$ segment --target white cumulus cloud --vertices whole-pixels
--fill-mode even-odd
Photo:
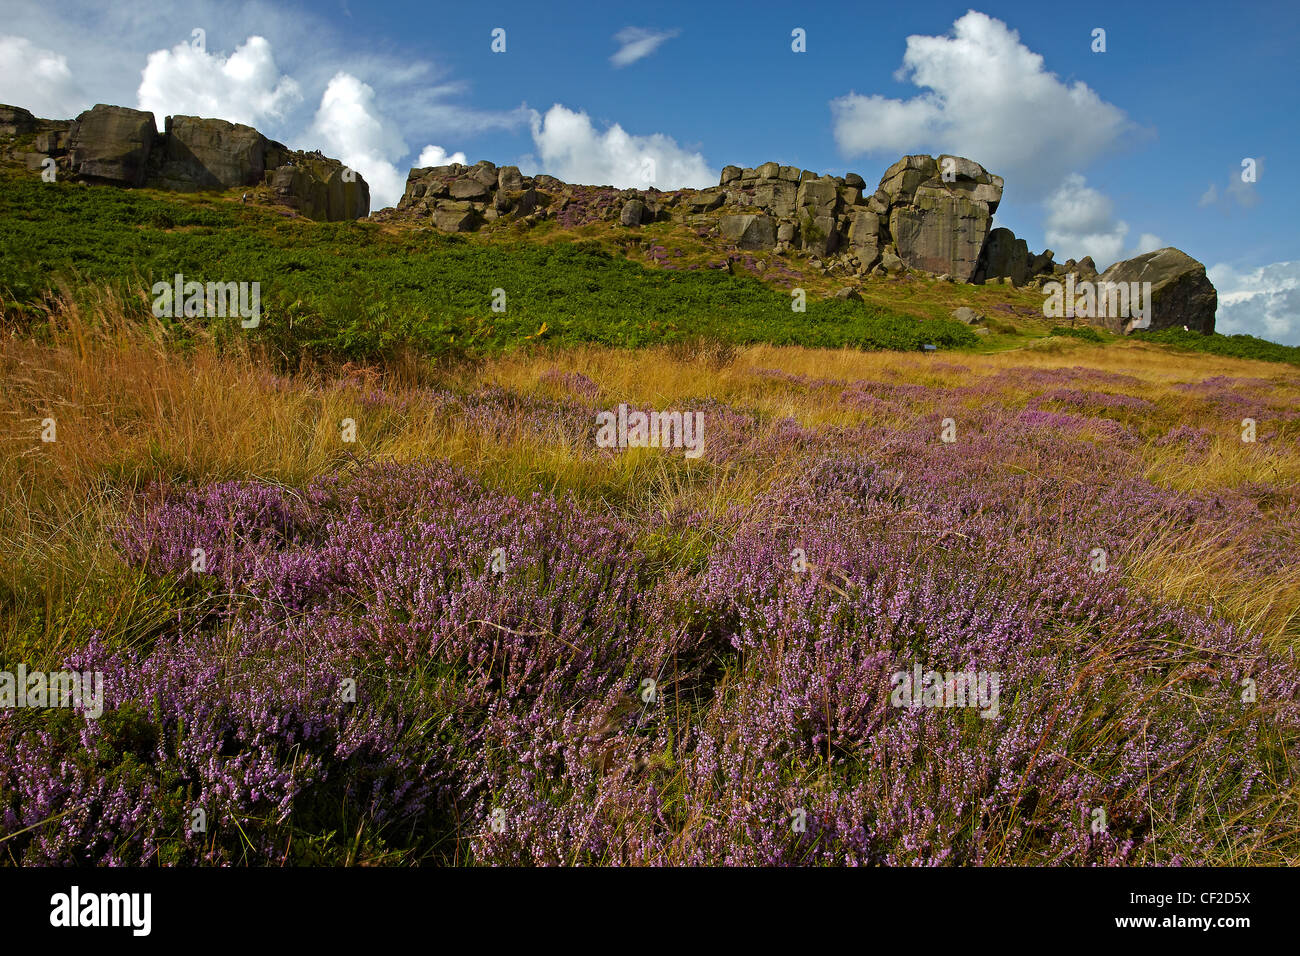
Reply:
[[[1206,271],[1218,292],[1218,308],[1216,318],[1216,331],[1225,334],[1246,333],[1288,345],[1300,345],[1300,261],[1284,261],[1241,272],[1227,264],[1219,264]]]
[[[1072,173],[1067,175],[1061,184],[1046,200],[1045,238],[1057,261],[1091,255],[1099,270],[1120,259],[1129,227],[1126,222],[1116,219],[1113,202],[1106,196],[1088,185],[1083,175]]]
[[[423,148],[414,166],[422,168],[449,165],[458,163],[463,165],[468,164],[466,154],[460,151],[450,154],[442,147],[430,144]]]
[[[341,71],[329,81],[308,135],[326,155],[334,156],[362,175],[370,189],[372,210],[396,205],[405,190],[407,170],[396,162],[408,154],[408,149],[396,127],[378,107],[375,90],[357,77]],[[433,166],[467,162],[464,152],[449,154],[441,147],[431,144],[425,146],[415,163],[416,167]]]
[[[1158,236],[1150,233],[1142,233],[1139,238],[1137,244],[1131,252],[1130,257],[1158,250],[1166,247],[1166,243]]]
[[[137,94],[139,109],[152,111],[159,120],[168,115],[196,115],[255,126],[268,119],[280,120],[303,99],[299,85],[292,77],[280,74],[275,62],[270,43],[262,36],[251,36],[227,58],[184,43],[149,54]]]
[[[658,31],[635,27],[627,27],[614,36],[614,40],[620,44],[620,49],[609,58],[615,67],[623,67],[650,55],[665,41],[679,35],[680,30]]]
[[[532,134],[544,171],[565,181],[622,188],[701,188],[717,184],[718,172],[710,167],[701,154],[683,149],[670,137],[658,133],[642,136],[628,134],[617,122],[602,133],[597,131],[586,113],[555,104],[543,115],[534,112],[531,120]]]
[[[1141,233],[1132,247],[1126,245],[1130,229],[1128,223],[1116,216],[1113,200],[1088,184],[1085,177],[1075,172],[1065,176],[1061,184],[1043,201],[1047,213],[1044,225],[1046,242],[1053,251],[1058,262],[1092,256],[1097,269],[1103,270],[1115,262],[1166,247],[1160,236],[1147,232]]]
[[[74,79],[65,56],[35,45],[25,37],[0,35],[0,102],[23,107],[39,117],[59,119],[73,117],[91,104]]]
[[[351,74],[339,72],[330,80],[322,97],[310,134],[317,139],[323,152],[339,159],[347,166],[359,172],[369,185],[372,210],[395,205],[405,189],[406,172],[398,169],[394,161],[407,153],[407,146],[393,126],[386,121],[376,106],[374,89]]]
[[[1113,148],[1132,126],[1125,113],[1081,82],[1068,84],[1046,69],[1043,57],[1024,46],[1018,33],[999,20],[973,10],[956,20],[950,36],[909,35],[898,79],[908,79],[923,92],[906,101],[852,92],[831,102],[835,138],[845,155],[882,154],[891,159],[912,152],[941,152],[968,156],[1007,180],[1025,198],[1041,198],[1062,182],[1062,177]]]

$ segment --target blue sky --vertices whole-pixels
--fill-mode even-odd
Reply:
[[[378,205],[396,201],[410,166],[464,154],[576,181],[663,187],[711,185],[721,167],[774,160],[820,171],[857,171],[870,183],[905,152],[955,152],[978,161],[1008,181],[997,222],[1059,258],[1092,254],[1098,265],[1164,245],[1175,245],[1206,264],[1221,294],[1220,328],[1300,344],[1300,200],[1292,187],[1300,116],[1300,4],[1282,3],[946,3],[895,5],[824,3],[603,4],[340,2],[318,4],[185,2],[138,7],[0,0],[0,100],[63,118],[100,101],[151,109],[157,114],[194,113],[246,122],[287,143],[340,157],[366,175]],[[1255,159],[1256,182],[1242,182],[1242,160]],[[505,53],[491,50],[495,28],[505,29]],[[806,52],[791,50],[795,28],[806,34]],[[1105,30],[1105,52],[1092,51],[1097,28]]]

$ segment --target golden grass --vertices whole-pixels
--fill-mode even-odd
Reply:
[[[494,384],[525,395],[558,396],[542,377],[549,369],[580,371],[598,383],[601,408],[623,401],[678,408],[706,396],[756,412],[766,421],[790,416],[807,426],[854,425],[867,416],[839,400],[840,388],[797,388],[754,373],[769,368],[819,379],[917,382],[938,387],[968,384],[1007,370],[1083,366],[1134,375],[1142,385],[1114,390],[1148,398],[1176,416],[1196,402],[1172,386],[1220,375],[1266,379],[1276,401],[1300,406],[1300,369],[1212,356],[1176,355],[1146,343],[1122,342],[1103,348],[1073,342],[1059,352],[1024,349],[994,354],[918,355],[763,346],[699,349],[665,347],[632,352],[594,347],[510,354],[467,368],[432,372],[409,360],[386,369],[302,372],[284,377],[247,351],[202,341],[184,353],[167,342],[161,329],[124,321],[120,305],[107,298],[88,313],[66,304],[38,339],[12,337],[0,344],[0,436],[4,439],[0,484],[0,637],[17,634],[18,618],[45,620],[47,649],[72,641],[74,626],[120,627],[161,613],[112,554],[107,537],[133,496],[153,480],[209,480],[244,478],[296,485],[362,457],[398,459],[446,458],[513,492],[571,490],[644,515],[691,507],[715,514],[753,500],[783,462],[743,468],[715,466],[643,450],[605,457],[527,425],[490,437],[415,400],[408,415],[364,400],[378,382],[391,397],[416,396],[416,381],[467,391]],[[1300,568],[1242,581],[1232,571],[1252,528],[1235,537],[1203,542],[1169,533],[1127,563],[1154,592],[1179,601],[1210,603],[1276,641],[1295,641],[1300,633]],[[1232,421],[1195,421],[1218,435],[1206,459],[1196,462],[1149,442],[1136,452],[1149,480],[1190,492],[1264,483],[1293,492],[1300,484],[1300,452],[1293,443],[1246,446],[1236,438]],[[342,441],[342,422],[350,417],[358,423],[356,444]],[[41,442],[42,421],[54,418],[58,440]],[[1003,398],[1012,403],[1031,394],[1011,384]]]

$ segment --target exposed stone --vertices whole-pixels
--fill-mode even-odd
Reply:
[[[537,211],[539,204],[539,196],[535,189],[530,187],[523,192],[512,204],[513,214],[516,218],[522,218],[530,215]]]
[[[1030,269],[1031,274],[1036,275],[1046,274],[1049,275],[1053,274],[1054,268],[1054,252],[1049,249],[1042,253],[1031,258]]]
[[[862,177],[856,173],[848,173],[844,178],[845,184],[850,187],[856,188],[860,191],[865,190],[866,183]]]
[[[740,167],[728,165],[724,167],[721,172],[719,185],[724,186],[740,178],[742,172]]]
[[[755,169],[755,176],[759,179],[774,179],[778,178],[780,167],[778,163],[774,162],[768,162],[761,165]]]
[[[37,134],[34,141],[36,150],[46,156],[60,156],[67,153],[69,145],[69,136],[67,130],[48,130]]]
[[[851,287],[845,287],[838,290],[833,294],[832,298],[843,301],[863,301],[861,296],[856,290]]]
[[[778,218],[786,218],[794,214],[798,188],[793,183],[777,180],[761,184],[755,189],[754,204]]]
[[[149,156],[157,131],[153,113],[102,104],[98,104],[76,117],[70,132],[70,164],[73,175],[85,181],[131,187],[144,186]]]
[[[524,188],[523,178],[517,166],[505,166],[498,169],[497,184],[498,191],[514,192]]]
[[[730,215],[721,217],[719,224],[722,235],[742,249],[772,249],[776,241],[776,233],[774,221],[769,215]]]
[[[988,174],[980,165],[962,157],[931,157],[918,155],[905,157],[890,167],[882,178],[880,188],[889,198],[889,232],[905,265],[925,272],[950,274],[962,281],[970,281],[975,275],[991,222],[992,213],[1000,199],[1003,184],[1001,178]]]
[[[821,215],[813,217],[808,217],[801,229],[803,248],[807,251],[818,256],[831,255],[838,247],[838,238],[837,221],[833,215]]]
[[[905,267],[903,260],[890,249],[886,249],[881,255],[880,266],[885,272],[893,273],[902,271]]]
[[[809,210],[811,215],[815,217],[834,213],[838,198],[836,186],[832,180],[827,178],[801,181],[797,194],[796,205],[800,210]]]
[[[639,226],[646,217],[647,211],[645,204],[641,200],[633,199],[626,202],[622,208],[619,219],[622,226]]]
[[[340,221],[362,218],[368,214],[370,201],[368,185],[362,177],[335,160],[311,154],[295,153],[290,162],[278,166],[270,176],[271,185],[277,200],[309,218],[326,221]]]
[[[1174,247],[1168,247],[1113,264],[1100,277],[1099,283],[1151,283],[1149,306],[1151,310],[1149,329],[1154,330],[1182,326],[1207,334],[1213,332],[1217,307],[1217,292],[1207,277],[1204,265]],[[1102,320],[1105,327],[1112,331],[1130,331],[1134,320],[1119,317],[1109,317]]]
[[[495,165],[487,161],[480,161],[468,172],[468,177],[481,184],[486,191],[498,187],[499,173]]]
[[[1017,238],[1008,228],[997,228],[990,232],[984,246],[973,281],[978,282],[997,277],[1008,277],[1018,286],[1025,284],[1031,275],[1031,258],[1025,240]]]
[[[711,211],[723,205],[726,199],[726,192],[717,187],[702,190],[686,202],[688,213],[697,214]]]
[[[450,194],[453,199],[460,200],[477,200],[486,198],[489,194],[489,188],[477,178],[469,177],[461,177],[452,182],[450,186]]]
[[[967,325],[973,325],[984,321],[984,317],[971,308],[963,306],[953,310],[951,314],[953,318]]]
[[[15,106],[0,104],[0,135],[12,136],[26,134],[36,130],[36,118],[28,110]]]
[[[461,232],[470,231],[474,226],[478,218],[478,213],[473,203],[462,201],[443,201],[433,210],[433,218],[435,226],[442,231],[451,232]]]
[[[150,185],[168,189],[186,191],[229,188],[255,185],[264,179],[269,141],[254,128],[221,120],[180,115],[166,118],[163,147],[154,150],[149,172]]]

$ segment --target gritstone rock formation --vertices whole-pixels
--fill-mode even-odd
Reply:
[[[369,187],[360,175],[318,152],[294,151],[245,125],[190,116],[167,117],[162,134],[158,134],[153,113],[100,104],[69,121],[38,120],[22,108],[0,105],[0,133],[15,136],[37,133],[25,160],[29,169],[39,169],[46,158],[53,158],[60,174],[87,183],[135,188],[144,186],[175,191],[218,190],[240,187],[269,186],[271,199],[310,218],[330,221],[363,218],[369,213]]]
[[[905,156],[886,170],[875,192],[867,193],[861,175],[828,176],[769,161],[754,168],[724,167],[717,187],[666,192],[568,184],[548,175],[524,177],[515,166],[497,167],[488,161],[411,169],[403,196],[396,209],[379,211],[371,219],[427,221],[444,232],[471,232],[502,221],[532,224],[549,217],[566,229],[604,221],[632,230],[657,221],[674,220],[737,250],[803,254],[827,272],[847,275],[894,274],[909,270],[963,282],[1006,283],[1040,290],[1049,282],[1072,274],[1078,282],[1099,280],[1092,257],[1056,263],[1051,249],[1036,255],[1007,228],[989,229],[1003,194],[1003,180],[967,158],[952,156]],[[1182,260],[1166,257],[1144,271],[1144,281],[1154,281],[1155,328],[1183,324],[1206,331],[1213,329],[1213,291],[1200,264],[1172,249]],[[1114,265],[1108,275],[1127,276],[1145,257]]]
[[[753,168],[724,166],[717,187],[664,191],[567,184],[549,175],[523,176],[517,167],[482,162],[411,169],[398,207],[377,212],[372,221],[423,220],[444,232],[471,232],[501,222],[529,226],[549,218],[566,230],[602,221],[630,231],[668,219],[733,250],[802,254],[814,269],[843,276],[894,275],[910,271],[961,282],[1002,283],[1037,289],[1070,275],[1077,282],[1151,282],[1151,329],[1184,326],[1202,332],[1213,332],[1217,295],[1202,265],[1174,248],[1164,249],[1113,265],[1100,278],[1091,257],[1056,264],[1051,249],[1036,255],[1007,228],[990,228],[1003,195],[1004,181],[967,157],[907,155],[888,168],[872,193],[856,172],[834,177],[769,161]],[[37,171],[52,157],[60,174],[90,183],[187,191],[250,187],[260,197],[296,210],[305,217],[332,221],[367,217],[370,190],[361,176],[317,152],[292,151],[248,126],[190,116],[170,116],[158,135],[152,113],[101,104],[69,121],[41,120],[21,108],[0,105],[0,136],[20,145],[7,154]],[[1100,317],[1114,331],[1128,332],[1134,322]]]
[[[1100,276],[1101,283],[1151,283],[1150,298],[1151,314],[1149,328],[1153,330],[1186,326],[1190,331],[1213,333],[1217,303],[1217,292],[1207,277],[1204,265],[1177,249],[1168,247],[1113,264]],[[1104,319],[1105,325],[1112,331],[1125,331],[1121,319]]]
[[[665,193],[570,185],[548,176],[522,177],[516,167],[498,168],[488,162],[412,169],[395,218],[430,218],[438,229],[468,232],[503,216],[544,218],[551,214],[567,226],[614,219],[631,228],[678,212],[687,216],[708,216],[721,236],[743,250],[800,251],[823,259],[839,252],[864,273],[877,265],[948,274],[967,282],[973,278],[992,218],[1002,194],[1002,180],[970,160],[954,157],[907,156],[887,170],[876,192],[867,195],[861,176],[833,177],[770,162],[753,169],[730,166],[723,169],[718,187]]]

